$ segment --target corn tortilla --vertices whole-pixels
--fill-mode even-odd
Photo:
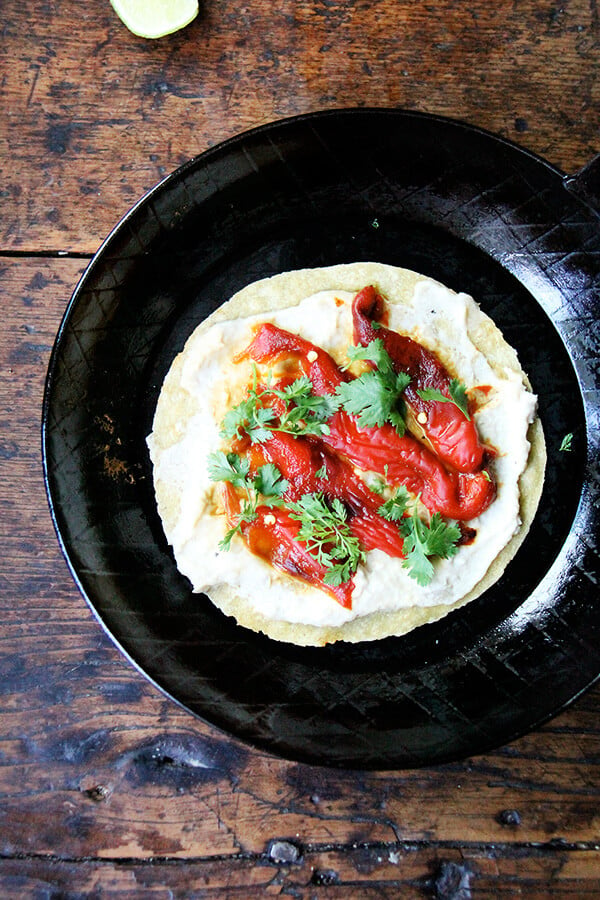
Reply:
[[[203,336],[217,322],[260,315],[266,322],[273,311],[298,305],[304,298],[325,290],[356,292],[368,284],[374,284],[389,304],[402,304],[403,298],[411,296],[417,283],[432,280],[409,270],[376,263],[367,262],[288,272],[249,284],[221,306],[196,328],[167,374],[159,399],[149,443],[155,468],[155,490],[158,508],[167,538],[176,526],[181,506],[182,486],[162,480],[156,473],[161,454],[180,439],[196,409],[196,400],[182,385],[182,372],[186,359],[196,353]],[[519,479],[519,500],[521,525],[490,566],[485,575],[466,595],[453,603],[375,612],[357,618],[338,626],[301,624],[267,618],[254,609],[251,599],[241,597],[227,584],[214,584],[207,593],[214,604],[244,627],[264,633],[274,639],[300,645],[321,645],[340,640],[354,642],[403,635],[422,625],[436,621],[479,596],[497,581],[523,542],[534,518],[542,491],[546,457],[542,426],[537,417],[529,428],[527,436],[530,446],[527,464]],[[507,343],[498,327],[473,302],[465,324],[471,342],[486,358],[492,369],[499,373],[509,369],[530,387],[514,349]],[[305,586],[296,579],[290,578],[290,593],[301,594]],[[439,359],[452,371],[452,361],[438,351]]]

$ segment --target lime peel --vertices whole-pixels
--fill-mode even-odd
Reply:
[[[136,36],[149,39],[156,39],[173,33],[187,26],[198,15],[198,0],[110,0],[113,9],[125,26]]]

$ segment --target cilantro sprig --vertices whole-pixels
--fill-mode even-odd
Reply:
[[[391,497],[382,504],[379,508],[379,514],[391,521],[400,521],[405,515],[410,496],[405,486],[400,486]]]
[[[385,348],[382,340],[378,337],[366,346],[352,346],[348,348],[347,355],[350,361],[361,360],[368,360],[374,363],[376,368],[338,386],[336,393],[344,410],[349,414],[357,416],[359,425],[363,427],[381,426],[390,421],[400,436],[405,434],[405,406],[402,395],[412,378],[405,372],[396,373],[391,359]]]
[[[464,384],[457,379],[451,379],[449,386],[449,396],[444,395],[439,389],[431,388],[418,389],[417,393],[422,399],[431,400],[448,403],[453,403],[465,416],[470,421],[470,416],[468,410],[468,401],[467,390]]]
[[[346,509],[339,499],[335,498],[328,503],[321,493],[304,494],[298,501],[289,505],[291,517],[300,522],[300,529],[295,539],[305,544],[308,551],[327,570],[323,579],[326,585],[337,586],[348,581],[365,558],[365,554],[360,545],[358,539],[349,528]]]
[[[291,517],[301,523],[295,539],[305,544],[308,551],[326,570],[323,582],[330,586],[337,586],[349,580],[366,556],[357,539],[350,530],[344,505],[335,497],[329,504],[322,494],[304,494],[298,501],[286,503]],[[244,494],[236,524],[228,530],[218,547],[229,551],[234,535],[242,532],[242,525],[253,521],[257,516],[257,506],[262,505],[274,507],[283,505],[282,495],[287,491],[288,483],[273,463],[266,463],[258,469],[254,477],[249,474],[249,461],[235,453],[215,452],[209,454],[208,469],[211,480],[229,482]]]
[[[425,586],[430,583],[434,573],[431,557],[449,558],[455,555],[458,549],[457,543],[460,537],[460,528],[455,522],[446,523],[439,513],[434,513],[428,523],[419,517],[417,504],[413,506],[412,512],[407,514],[409,495],[405,487],[401,487],[379,509],[379,513],[385,518],[391,521],[398,521],[400,533],[403,537],[405,556],[404,565],[409,571],[409,575],[417,581],[420,586]]]
[[[450,558],[458,551],[457,542],[460,537],[460,529],[456,523],[445,523],[439,513],[433,513],[429,525],[419,518],[415,510],[412,515],[401,522],[400,529],[404,537],[404,546],[406,553],[405,566],[409,569],[409,573],[421,586],[425,586],[432,580],[434,569],[430,557]]]
[[[563,438],[559,447],[559,452],[571,452],[573,448],[572,444],[574,436],[572,432],[565,434]]]
[[[234,535],[241,532],[243,524],[253,521],[257,516],[257,506],[262,505],[273,507],[283,505],[282,496],[288,488],[288,481],[282,477],[278,468],[272,463],[267,463],[259,467],[252,478],[249,473],[250,469],[249,459],[232,452],[215,451],[208,456],[208,472],[211,480],[229,482],[244,494],[236,524],[229,530],[218,546],[224,550],[229,550]]]
[[[283,388],[277,388],[270,384],[259,388],[255,370],[253,383],[246,398],[227,412],[222,423],[221,437],[228,439],[239,438],[242,430],[246,432],[253,443],[263,443],[268,440],[273,431],[285,432],[294,435],[321,435],[330,433],[327,421],[334,413],[338,407],[338,402],[334,395],[319,396],[313,393],[312,381],[306,376],[301,376]],[[283,401],[283,411],[280,415],[267,403],[274,398]]]
[[[245,489],[248,487],[248,477],[250,468],[250,464],[248,459],[232,452],[228,453],[221,451],[217,451],[209,454],[208,459],[208,473],[211,480],[216,481],[226,481],[231,483],[235,487]]]

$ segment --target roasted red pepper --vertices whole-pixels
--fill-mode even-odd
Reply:
[[[495,486],[486,473],[481,471],[470,474],[448,470],[433,452],[408,433],[401,437],[391,425],[366,428],[359,427],[356,418],[340,410],[328,420],[330,433],[322,437],[322,441],[338,453],[342,453],[356,466],[379,473],[393,484],[403,484],[413,493],[420,494],[423,502],[428,509],[453,519],[466,520],[477,517],[495,497]],[[269,323],[261,326],[243,356],[248,356],[257,362],[271,362],[283,356],[294,358],[300,371],[311,379],[314,393],[320,395],[334,393],[338,385],[350,379],[327,352],[301,337]]]
[[[274,430],[265,442],[252,444],[247,435],[235,440],[234,451],[248,456],[251,474],[267,462],[273,463],[288,483],[282,499],[291,505],[309,493],[341,501],[346,509],[348,525],[364,550],[379,549],[391,556],[403,557],[403,539],[396,524],[378,514],[383,499],[368,487],[353,467],[381,474],[390,485],[405,485],[413,495],[419,495],[426,508],[462,523],[479,515],[495,497],[495,485],[483,469],[487,449],[481,444],[475,425],[454,404],[422,400],[416,391],[433,387],[448,396],[451,376],[435,356],[413,340],[390,330],[380,323],[384,316],[383,300],[372,285],[357,293],[353,303],[354,342],[365,345],[380,337],[397,371],[407,371],[412,380],[404,395],[415,416],[425,412],[427,420],[423,428],[427,445],[408,432],[402,437],[390,423],[379,427],[359,427],[357,418],[340,409],[329,418],[327,432],[319,436],[300,436]],[[258,505],[253,521],[240,523],[240,531],[249,549],[282,571],[318,586],[336,599],[344,608],[350,608],[354,583],[351,579],[337,587],[325,584],[326,570],[297,538],[301,525],[286,508]],[[250,345],[236,359],[250,358],[262,364],[285,360],[286,376],[277,386],[282,387],[302,374],[310,379],[314,395],[334,395],[339,385],[352,379],[326,351],[295,334],[269,323],[259,326]],[[235,527],[240,517],[240,500],[231,483],[223,486],[223,498],[229,523]],[[283,401],[266,391],[264,399],[280,417],[286,411]]]
[[[393,557],[404,557],[403,542],[396,525],[383,518],[378,511],[384,500],[358,477],[349,463],[331,452],[320,439],[296,437],[283,433],[274,433],[270,439],[251,452],[252,464],[259,465],[266,461],[273,462],[290,484],[283,498],[293,502],[308,493],[319,493],[328,498],[336,498],[342,501],[348,512],[350,528],[356,534],[367,549],[378,547]]]
[[[339,384],[349,379],[329,354],[321,348],[295,334],[270,323],[259,326],[253,339],[245,351],[236,357],[236,361],[249,357],[257,362],[271,362],[283,356],[296,362],[300,372],[310,378],[313,386],[313,393],[319,396],[334,393]]]
[[[252,552],[281,571],[315,585],[332,596],[342,607],[350,609],[352,604],[352,593],[354,586],[352,579],[337,586],[327,585],[324,580],[328,570],[311,555],[304,544],[296,539],[301,525],[291,517],[288,511],[283,508],[272,508],[262,505],[256,508],[256,516],[251,522],[241,523],[240,527],[244,541]],[[230,483],[223,483],[222,494],[228,521],[231,527],[236,527],[240,510],[240,502],[235,490]]]
[[[449,398],[451,376],[435,355],[409,337],[388,329],[379,323],[384,313],[384,301],[373,286],[367,286],[356,295],[353,302],[354,344],[366,346],[376,338],[380,338],[397,371],[403,371],[411,375],[411,381],[404,393],[406,402],[416,417],[420,414],[424,420],[422,427],[427,439],[440,459],[460,472],[473,473],[481,469],[485,458],[485,448],[481,442],[474,422],[452,403],[422,399],[416,391],[433,387]]]
[[[420,494],[422,502],[432,512],[439,512],[446,517],[458,520],[467,520],[477,517],[490,504],[495,495],[495,486],[486,473],[482,471],[471,475],[446,469],[433,453],[408,434],[400,437],[393,426],[387,424],[380,427],[360,428],[353,417],[339,410],[329,421],[330,433],[323,437],[323,441],[360,468],[379,473],[391,484],[403,484],[414,494]]]

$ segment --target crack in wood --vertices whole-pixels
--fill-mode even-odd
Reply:
[[[556,857],[558,849],[563,854],[586,852],[600,853],[600,842],[570,842],[554,839],[547,842],[502,842],[437,841],[355,842],[302,843],[295,840],[295,845],[301,852],[301,859],[325,854],[340,853],[346,854],[357,851],[364,851],[381,854],[409,854],[427,851],[440,853],[458,851],[464,854],[475,854],[492,859],[506,860],[522,858],[526,855],[536,858]],[[241,851],[229,854],[224,853],[200,856],[181,856],[154,855],[150,857],[115,857],[86,855],[74,856],[46,853],[0,853],[0,861],[44,861],[68,864],[89,863],[108,866],[186,866],[192,864],[223,862],[243,862],[274,865],[291,865],[287,862],[275,861],[269,856],[269,848],[259,853]]]
[[[74,251],[69,251],[61,249],[35,250],[20,249],[16,250],[4,249],[0,251],[0,258],[15,259],[30,257],[38,259],[40,258],[59,259],[78,259],[91,260],[95,254],[86,252]]]

